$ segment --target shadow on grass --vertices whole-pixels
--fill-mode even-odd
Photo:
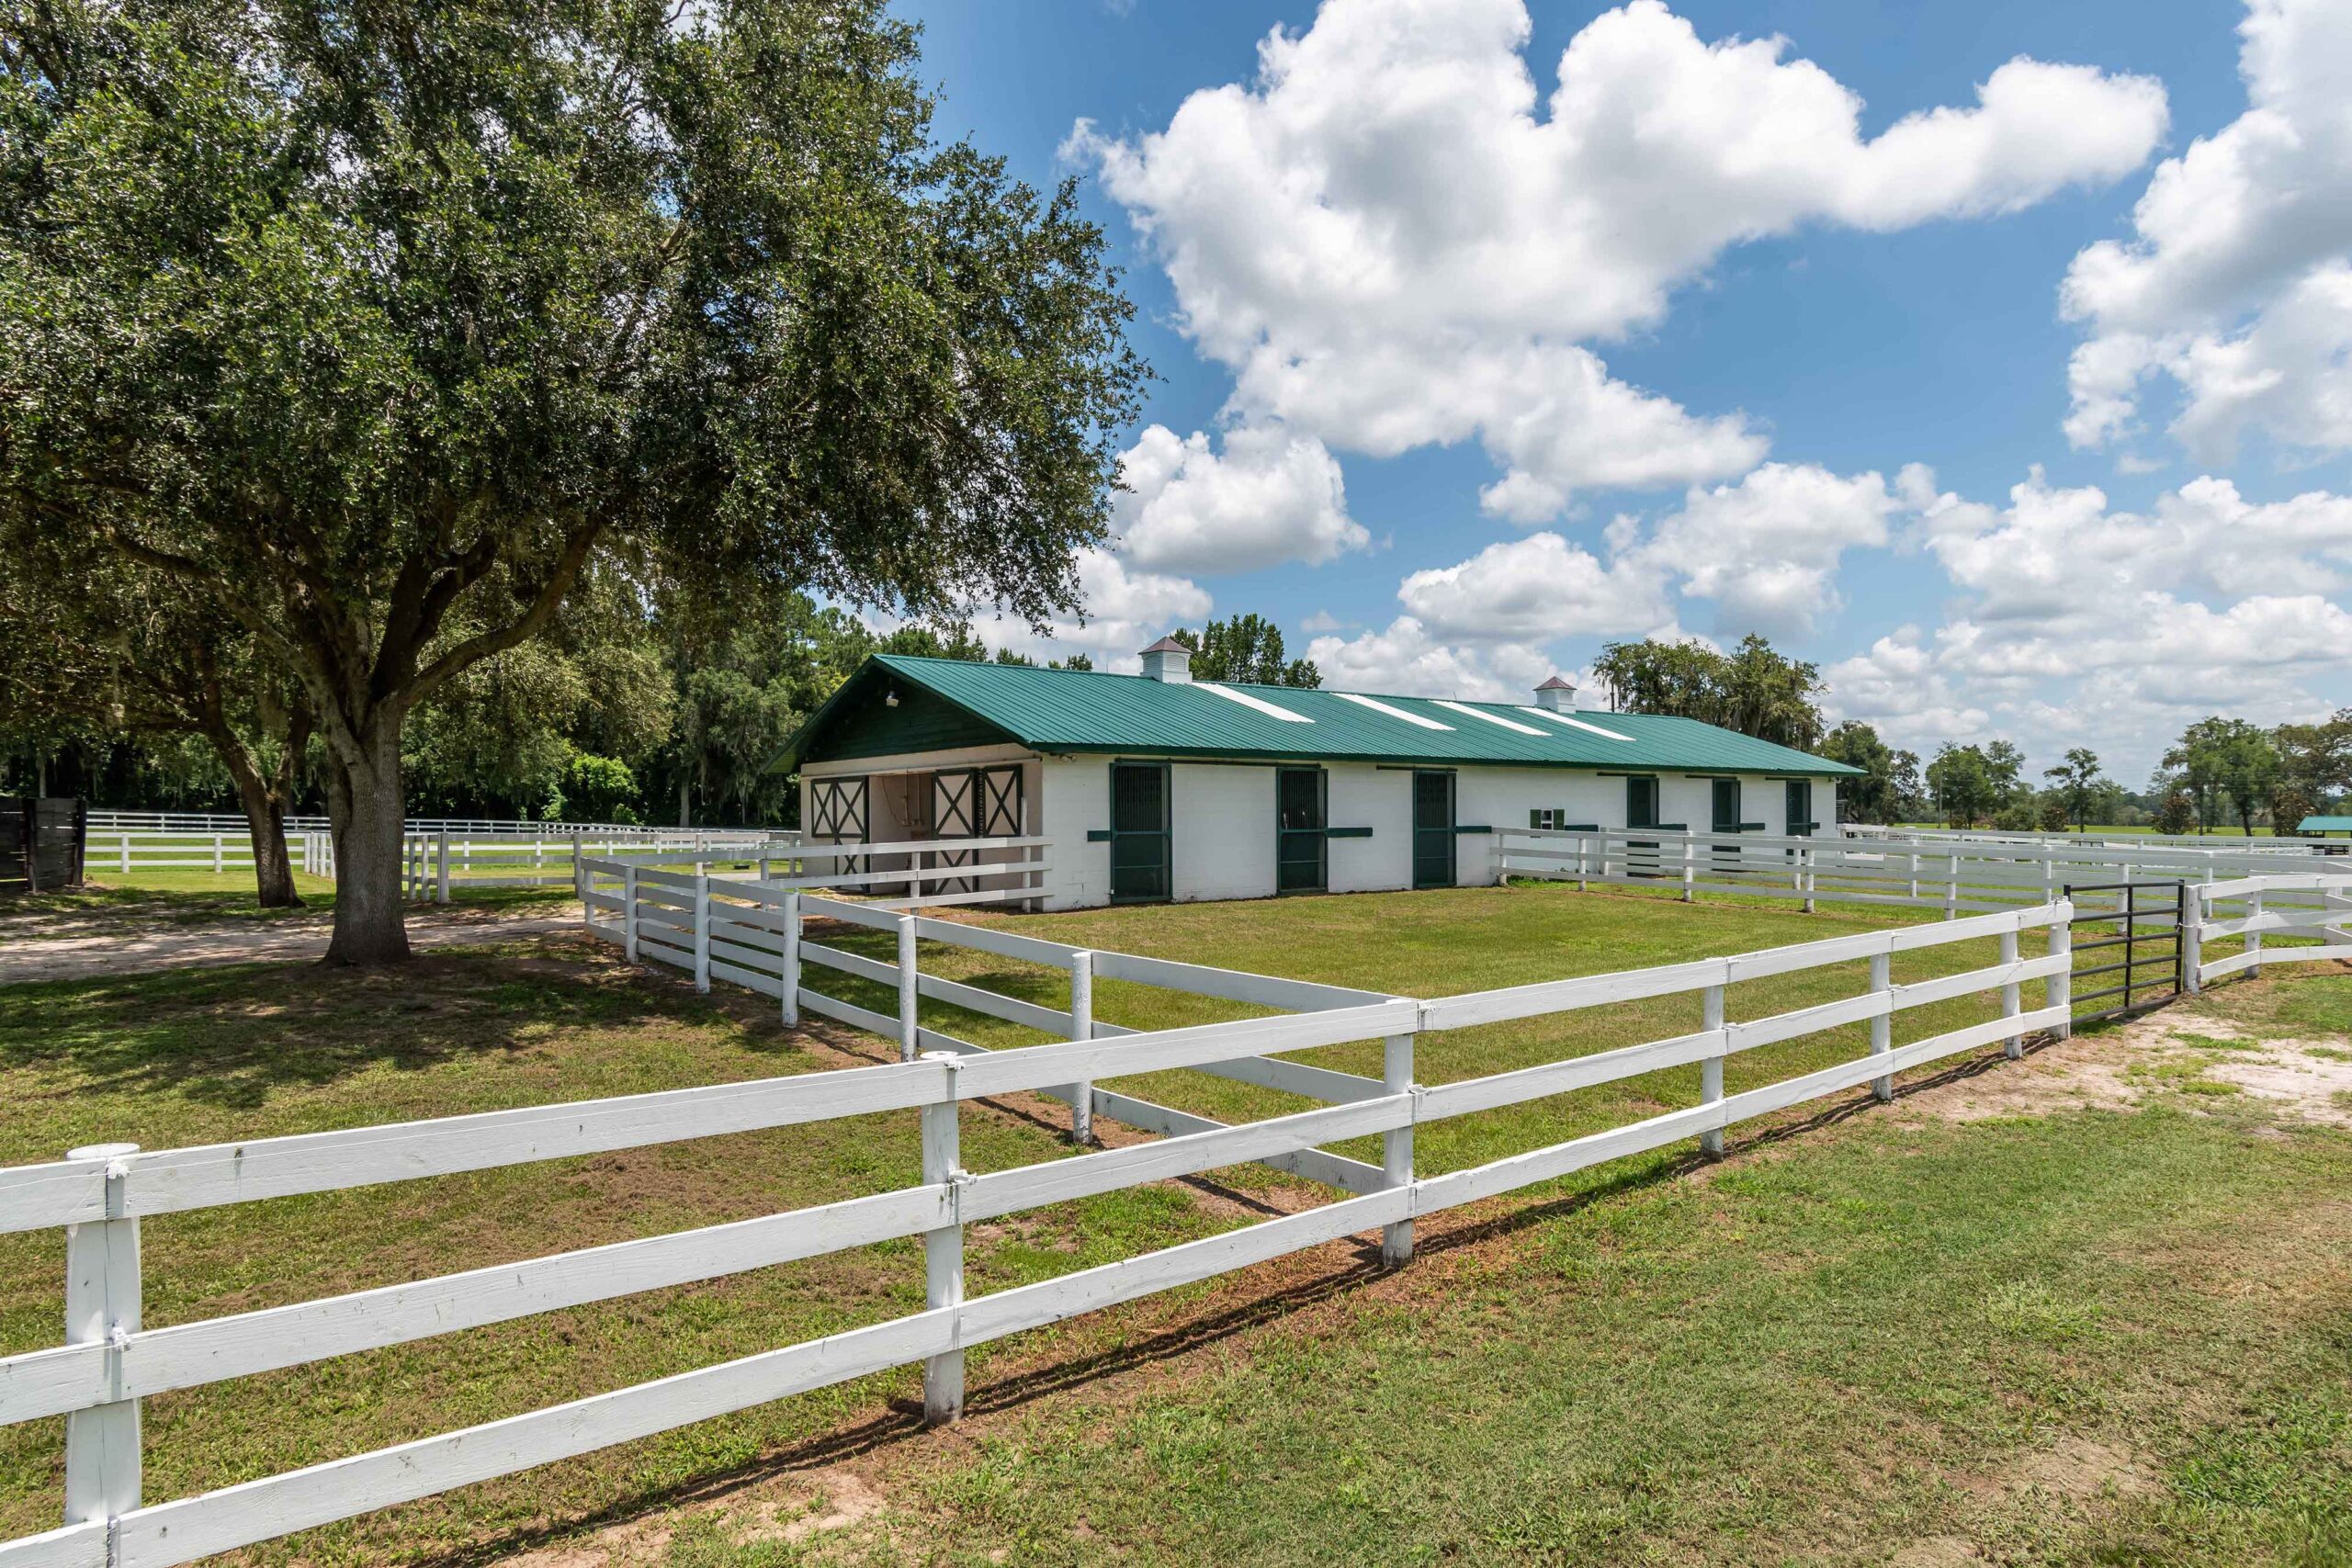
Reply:
[[[1350,1296],[1389,1273],[1376,1236],[1344,1238],[1353,1255],[1345,1264],[1111,1348],[1007,1375],[969,1391],[965,1408],[967,1417],[1011,1412],[1049,1396],[1181,1358],[1322,1303]],[[864,1420],[673,1486],[651,1488],[580,1518],[515,1530],[421,1561],[424,1568],[471,1568],[637,1521],[658,1513],[716,1500],[767,1481],[864,1457],[922,1436],[926,1429],[920,1400],[894,1396],[884,1410]],[[1684,1153],[1659,1154],[1586,1187],[1417,1238],[1416,1256],[1424,1258],[1496,1241],[1579,1213],[1603,1201],[1659,1187],[1717,1163],[1692,1147]],[[1772,1123],[1728,1145],[1730,1156],[1780,1145],[1833,1127],[1879,1107],[1866,1088],[1801,1119]],[[1980,1076],[2009,1064],[1998,1053],[1968,1058],[1929,1077],[1898,1083],[1895,1100]],[[2048,1036],[2027,1036],[2029,1057],[2056,1043]]]
[[[332,970],[312,964],[243,964],[83,980],[37,982],[0,987],[0,1070],[30,1070],[52,1080],[53,1089],[19,1090],[27,1098],[174,1095],[227,1109],[258,1109],[277,1089],[325,1087],[383,1064],[412,1072],[528,1050],[566,1031],[616,1029],[709,1014],[707,1002],[617,967],[586,964],[526,947],[426,953],[389,970]],[[789,1045],[748,1035],[743,1043],[754,1050]]]

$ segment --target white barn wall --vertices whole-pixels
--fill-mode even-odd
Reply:
[[[1410,886],[1411,773],[1359,763],[1338,763],[1328,766],[1327,821],[1333,828],[1373,828],[1372,837],[1328,840],[1327,886],[1334,893],[1395,890]]]
[[[1046,757],[1041,763],[1039,832],[1050,840],[1047,852],[1051,868],[1045,879],[1047,890],[1043,908],[1053,910],[1102,906],[1110,901],[1110,844],[1088,841],[1088,833],[1110,829],[1108,759],[1098,757]]]
[[[1269,765],[1176,762],[1170,768],[1173,898],[1181,902],[1272,897],[1276,890],[1276,770]]]

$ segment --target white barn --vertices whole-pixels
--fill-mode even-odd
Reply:
[[[1040,901],[1044,908],[1487,884],[1497,879],[1489,836],[1498,827],[1690,829],[1802,835],[1835,822],[1835,781],[1856,769],[1688,718],[1576,711],[1573,686],[1555,677],[1521,704],[1446,700],[1193,681],[1184,646],[1165,638],[1144,652],[1144,673],[1129,675],[884,655],[868,660],[807,723],[773,766],[799,771],[801,829],[811,842],[941,842],[933,864],[1010,859],[1023,852],[954,852],[956,839],[1043,836],[1052,841]],[[877,859],[876,870],[905,869],[904,856]]]

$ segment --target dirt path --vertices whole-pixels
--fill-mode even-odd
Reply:
[[[333,930],[331,915],[289,918],[264,925],[246,920],[17,942],[0,942],[0,985],[253,962],[302,962],[323,956]],[[417,949],[499,942],[580,926],[577,905],[538,905],[526,914],[487,909],[454,909],[411,913],[407,921],[410,942]]]

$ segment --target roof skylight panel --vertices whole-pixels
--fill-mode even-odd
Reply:
[[[1331,695],[1400,720],[1427,729],[1440,731],[1452,731],[1454,727],[1418,715],[1370,697],[1353,694],[1333,692]]]
[[[1436,705],[1522,734],[1542,737],[1545,731],[1452,700],[1437,700]]]
[[[1208,692],[1252,709],[1272,717],[1288,722],[1310,724],[1315,722],[1311,717],[1286,709],[1257,696],[1209,682],[1193,682],[1193,689]]]

